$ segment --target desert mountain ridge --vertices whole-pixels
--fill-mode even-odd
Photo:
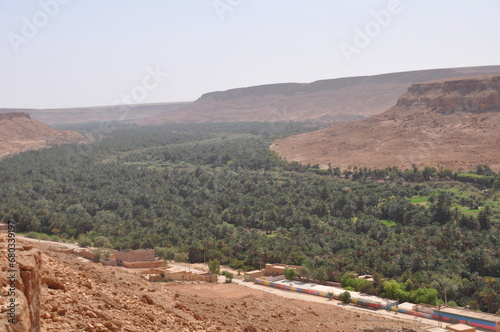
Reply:
[[[50,125],[96,122],[131,122],[148,125],[170,122],[198,122],[277,121],[300,121],[309,120],[329,124],[355,120],[381,113],[395,104],[399,96],[403,94],[412,83],[466,76],[500,74],[500,66],[481,66],[474,67],[422,70],[366,76],[319,80],[311,83],[283,83],[262,85],[205,93],[195,102],[177,102],[108,106],[49,109],[24,109],[0,108],[0,113],[18,112],[27,113],[41,122]]]
[[[414,84],[397,100],[396,105],[385,112],[370,118],[336,125],[319,131],[295,136],[275,141],[271,148],[285,158],[292,161],[344,168],[351,166],[374,168],[382,168],[396,166],[402,168],[434,166],[457,170],[461,168],[467,170],[479,164],[488,164],[495,172],[500,170],[500,83],[500,74],[480,77],[468,77]]]
[[[476,67],[426,70],[404,72],[378,75],[321,80],[310,83],[288,83],[263,85],[206,93],[194,102],[170,111],[164,112],[152,117],[137,122],[143,124],[155,124],[169,122],[223,122],[246,121],[297,121],[310,120],[328,123],[335,123],[349,121],[368,117],[383,112],[395,104],[398,98],[402,94],[414,83],[466,76],[500,74],[500,66]]]
[[[80,107],[70,108],[38,109],[18,108],[0,108],[0,114],[5,113],[28,113],[33,118],[41,122],[49,125],[70,124],[78,123],[99,122],[135,121],[154,116],[162,112],[174,109],[190,103],[188,102],[168,102],[166,103],[136,104],[111,106]]]
[[[88,143],[93,140],[89,137],[73,131],[63,131],[55,129],[36,120],[26,113],[19,112],[17,113],[0,113],[0,158],[25,151],[30,150],[35,150],[60,144],[73,143]]]

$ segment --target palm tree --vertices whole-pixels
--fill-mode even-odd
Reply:
[[[204,263],[206,263],[206,255],[209,250],[214,246],[215,238],[211,237],[208,237],[201,240],[201,245],[203,249],[203,255]]]
[[[480,292],[480,297],[483,301],[487,308],[490,313],[495,313],[498,308],[498,304],[496,303],[498,298],[499,294],[497,291],[492,288],[487,288]]]
[[[453,280],[447,277],[443,276],[438,276],[431,284],[434,288],[442,290],[444,294],[445,303],[447,306],[448,300],[447,296],[450,291],[452,295],[456,293],[457,292],[459,287],[457,283]]]

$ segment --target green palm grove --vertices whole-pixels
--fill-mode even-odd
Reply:
[[[298,276],[349,282],[352,289],[397,299],[431,303],[446,301],[495,313],[499,309],[500,273],[499,190],[500,177],[483,164],[468,173],[432,168],[402,170],[391,168],[378,170],[350,167],[344,170],[286,162],[268,149],[274,139],[319,128],[311,123],[233,123],[229,124],[176,124],[146,127],[127,125],[117,125],[103,134],[92,124],[67,128],[96,133],[97,141],[90,145],[66,145],[17,155],[0,161],[0,221],[15,220],[19,232],[118,249],[157,248],[157,254],[166,258],[201,262],[216,261],[243,270],[262,268],[265,263],[283,263],[303,266]],[[348,277],[350,272],[375,275],[375,282],[351,282]]]

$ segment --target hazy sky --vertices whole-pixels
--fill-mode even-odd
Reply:
[[[206,92],[268,83],[307,82],[323,79],[425,69],[500,64],[500,0],[202,0],[0,0],[0,107],[43,108],[194,100]]]

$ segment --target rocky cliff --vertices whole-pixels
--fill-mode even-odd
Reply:
[[[407,169],[413,165],[442,167],[457,170],[461,168],[470,169],[479,164],[489,164],[495,171],[500,171],[500,156],[498,152],[500,139],[500,75],[473,77],[414,84],[397,101],[396,105],[385,112],[367,119],[336,125],[324,130],[292,137],[276,141],[272,148],[288,160],[321,165],[326,168],[328,164],[344,168],[351,166],[381,168],[396,166]]]
[[[457,112],[466,112],[477,113],[491,111],[500,111],[500,76],[489,76],[475,79],[459,79],[437,82],[421,83],[412,85],[405,94],[398,99],[397,106],[402,107],[414,107],[412,106],[424,107],[431,110],[446,114]]]
[[[16,243],[15,252],[11,249],[10,254],[15,253],[15,263],[11,263],[7,246],[6,237],[0,235],[0,268],[2,272],[0,276],[0,282],[2,289],[2,295],[0,298],[1,312],[3,317],[0,321],[0,331],[15,332],[22,332],[29,331],[36,332],[40,331],[41,282],[42,260],[40,251],[33,249],[28,245]]]

